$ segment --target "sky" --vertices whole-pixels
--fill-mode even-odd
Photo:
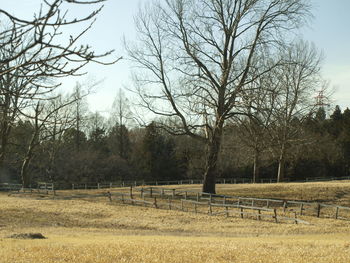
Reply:
[[[110,66],[105,66],[93,64],[85,68],[87,75],[79,78],[70,78],[63,81],[62,89],[66,91],[72,90],[76,82],[89,83],[96,81],[102,81],[94,89],[94,93],[88,97],[89,107],[93,112],[97,111],[104,115],[110,111],[113,100],[119,89],[131,88],[132,84],[130,66],[122,42],[123,37],[132,41],[136,36],[133,16],[137,14],[140,4],[151,0],[109,0],[105,2],[104,7],[93,27],[83,38],[81,42],[90,44],[98,52],[114,49],[114,53],[110,59],[112,60],[122,56],[125,58]],[[318,49],[322,51],[324,56],[322,73],[325,79],[329,80],[331,88],[335,90],[331,107],[331,111],[336,104],[340,105],[342,109],[350,106],[350,17],[349,13],[350,7],[350,0],[310,0],[313,5],[313,12],[314,18],[309,25],[301,30],[300,35],[305,39],[314,43]],[[20,17],[30,17],[39,7],[42,0],[0,0],[0,7]],[[91,7],[82,6],[69,10],[70,16],[82,16],[88,13]],[[129,92],[125,91],[128,96],[132,96]]]

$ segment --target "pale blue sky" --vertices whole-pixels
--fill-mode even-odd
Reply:
[[[301,33],[306,40],[313,41],[317,47],[323,51],[325,59],[323,65],[323,74],[326,79],[330,80],[331,87],[336,87],[336,91],[333,96],[334,100],[334,104],[340,104],[343,109],[350,105],[350,0],[311,0],[314,6],[313,13],[315,18],[308,28],[304,28]],[[110,0],[105,3],[105,6],[98,18],[96,23],[92,29],[83,39],[85,43],[88,43],[98,51],[102,51],[112,49],[116,50],[114,56],[127,56],[123,50],[122,39],[124,35],[128,39],[132,40],[135,36],[133,17],[137,12],[138,8],[140,2],[146,2],[149,0]],[[95,94],[89,98],[91,110],[108,111],[112,104],[113,99],[119,88],[131,85],[129,65],[127,60],[123,60],[112,66],[89,65],[86,69],[93,78],[98,79],[105,79],[103,83],[99,85]],[[41,0],[0,0],[1,8],[22,16],[31,16],[32,12],[37,10]],[[85,77],[66,80],[64,84],[65,89],[71,89],[76,81],[84,82]],[[72,17],[82,14],[87,14],[89,7],[81,7],[70,11]]]

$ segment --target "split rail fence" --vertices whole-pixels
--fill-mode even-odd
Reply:
[[[141,187],[142,188],[134,188],[133,192],[139,192],[141,198],[146,196],[153,197],[157,196],[164,198],[169,196],[173,199],[182,199],[187,202],[192,200],[192,203],[198,205],[202,205],[204,200],[216,207],[238,208],[242,206],[244,210],[246,207],[257,208],[251,210],[255,210],[259,213],[265,209],[279,209],[285,214],[294,214],[294,219],[298,216],[314,216],[320,218],[332,218],[337,219],[350,220],[350,207],[314,202],[275,199],[246,197],[222,195],[217,195],[194,191],[174,188],[170,189],[170,188],[149,187],[145,188]],[[267,211],[272,212],[272,210],[264,210]]]
[[[216,199],[218,196],[211,195],[207,196],[203,193],[197,193],[185,191],[180,191],[177,189],[151,188],[136,188],[130,187],[129,193],[113,192],[107,192],[106,195],[110,201],[120,201],[125,204],[148,206],[159,209],[180,210],[180,211],[198,213],[212,215],[223,215],[227,217],[237,215],[241,218],[249,218],[259,220],[259,221],[265,218],[276,223],[290,221],[297,224],[309,224],[309,223],[298,218],[296,212],[293,217],[278,215],[278,209],[246,205],[234,203],[227,198],[223,199],[224,201]]]

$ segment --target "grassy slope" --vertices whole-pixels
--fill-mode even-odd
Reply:
[[[212,217],[176,211],[156,210],[152,208],[134,207],[108,202],[104,199],[99,201],[77,200],[39,200],[11,197],[0,193],[0,262],[167,262],[339,262],[350,262],[350,222],[328,219],[306,218],[312,225],[277,224],[236,218]],[[324,200],[349,206],[350,181],[340,183],[321,183],[265,185],[220,185],[218,192],[246,196],[318,200]],[[49,238],[45,240],[18,240],[6,238],[12,233],[40,232]]]

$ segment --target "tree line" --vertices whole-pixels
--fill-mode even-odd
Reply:
[[[171,135],[154,121],[143,127],[135,125],[132,121],[133,117],[128,100],[121,90],[116,97],[109,118],[89,111],[86,101],[86,97],[82,97],[57,111],[44,121],[40,119],[22,118],[15,121],[7,140],[6,152],[2,152],[1,182],[20,182],[27,186],[38,181],[53,182],[62,186],[74,183],[118,182],[139,180],[150,181],[165,181],[189,179],[202,179],[205,166],[205,145],[190,136],[181,136]],[[342,112],[338,105],[330,116],[326,116],[325,108],[321,107],[302,118],[294,118],[289,128],[296,131],[286,144],[283,180],[300,180],[313,177],[334,177],[349,176],[350,144],[350,112],[348,108]],[[280,131],[281,127],[273,125],[268,127],[253,121],[248,117],[227,124],[223,129],[223,140],[219,155],[217,178],[247,178],[259,183],[261,179],[277,179],[279,175],[280,155],[280,145],[273,139]],[[65,97],[60,95],[44,104],[42,112],[50,112],[50,107],[83,93],[78,84],[73,93]],[[1,132],[5,131],[2,123]]]

